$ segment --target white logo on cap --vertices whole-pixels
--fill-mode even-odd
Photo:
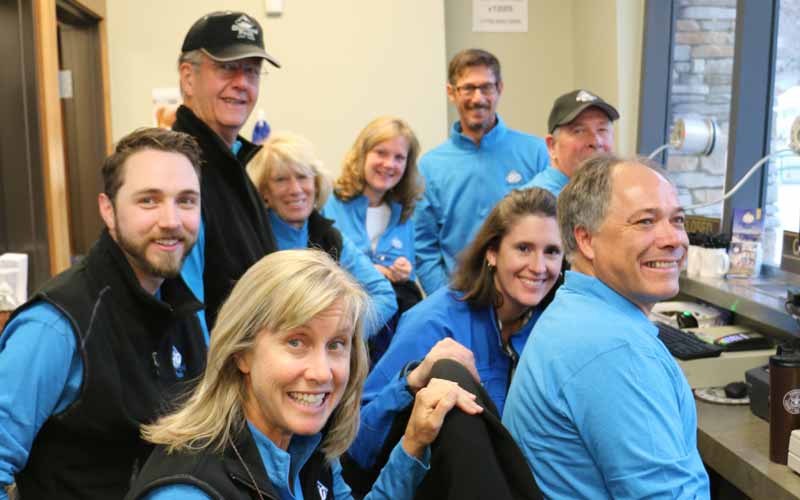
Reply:
[[[582,90],[577,94],[576,98],[576,102],[590,102],[598,99],[597,98],[597,97],[588,92],[584,90]]]
[[[238,32],[237,38],[246,38],[255,42],[255,38],[258,33],[258,29],[255,25],[246,15],[241,15],[234,23],[231,27],[231,30]]]

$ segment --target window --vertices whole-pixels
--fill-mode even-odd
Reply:
[[[741,179],[755,162],[768,154],[787,147],[792,122],[800,113],[800,52],[796,49],[800,35],[800,0],[648,0],[645,17],[638,151],[645,156],[667,141],[674,117],[714,118],[719,126],[718,142],[711,157],[700,159],[673,152],[661,156],[677,184],[682,204],[689,205],[714,200]],[[800,157],[786,153],[750,178],[726,203],[691,212],[704,215],[721,216],[724,230],[730,231],[733,208],[764,208],[767,230],[764,241],[764,264],[777,266],[780,260],[783,229],[797,231],[800,227]]]
[[[786,148],[789,141],[789,133],[795,117],[800,116],[800,53],[797,48],[800,37],[800,0],[780,0],[775,61],[775,72],[772,84],[773,88],[772,122],[770,129],[770,153]],[[767,227],[765,242],[765,262],[774,265],[779,265],[782,251],[782,235],[784,230],[795,231],[800,230],[800,156],[788,154],[777,158],[770,163],[767,179],[766,198]]]
[[[736,12],[736,1],[710,2],[704,0],[683,0],[677,7],[672,47],[669,123],[673,123],[677,117],[713,119],[718,126],[714,149],[709,157],[684,155],[677,151],[669,151],[666,166],[677,186],[682,204],[686,206],[715,200],[722,197],[726,171],[732,85]],[[718,217],[722,216],[722,204],[702,208],[693,213]]]

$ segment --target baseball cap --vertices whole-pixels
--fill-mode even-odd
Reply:
[[[548,119],[548,130],[551,135],[557,127],[567,124],[574,120],[581,112],[590,107],[596,107],[602,110],[608,116],[609,120],[613,121],[619,118],[619,114],[617,110],[598,96],[586,90],[578,89],[563,95],[557,98],[554,103]]]
[[[281,64],[265,51],[263,31],[257,20],[243,12],[225,11],[217,11],[203,16],[192,25],[184,40],[181,51],[186,52],[199,49],[216,61],[224,62],[253,57],[262,58],[266,60],[274,66],[279,68]]]

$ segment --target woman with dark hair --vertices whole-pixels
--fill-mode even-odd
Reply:
[[[389,349],[368,376],[362,401],[361,431],[348,453],[359,467],[367,469],[373,465],[389,434],[389,429],[397,416],[407,409],[417,391],[428,385],[433,365],[441,359],[457,360],[487,392],[487,407],[495,406],[498,416],[502,415],[505,399],[518,358],[560,275],[563,256],[562,244],[556,218],[556,198],[544,189],[534,188],[528,190],[512,191],[494,207],[472,242],[460,257],[460,263],[449,287],[440,289],[403,315]]]

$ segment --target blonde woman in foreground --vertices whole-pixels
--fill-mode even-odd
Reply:
[[[266,256],[245,273],[222,308],[211,337],[207,369],[190,399],[176,412],[143,429],[144,438],[158,445],[130,490],[128,499],[302,499],[351,498],[350,489],[342,478],[338,458],[350,445],[358,429],[361,393],[368,366],[362,333],[368,298],[362,288],[324,252],[313,250],[288,250]],[[451,382],[436,379],[425,389],[418,391],[406,432],[367,498],[411,499],[428,466],[428,445],[436,438],[446,413],[455,406],[471,415],[481,412],[472,395]]]

